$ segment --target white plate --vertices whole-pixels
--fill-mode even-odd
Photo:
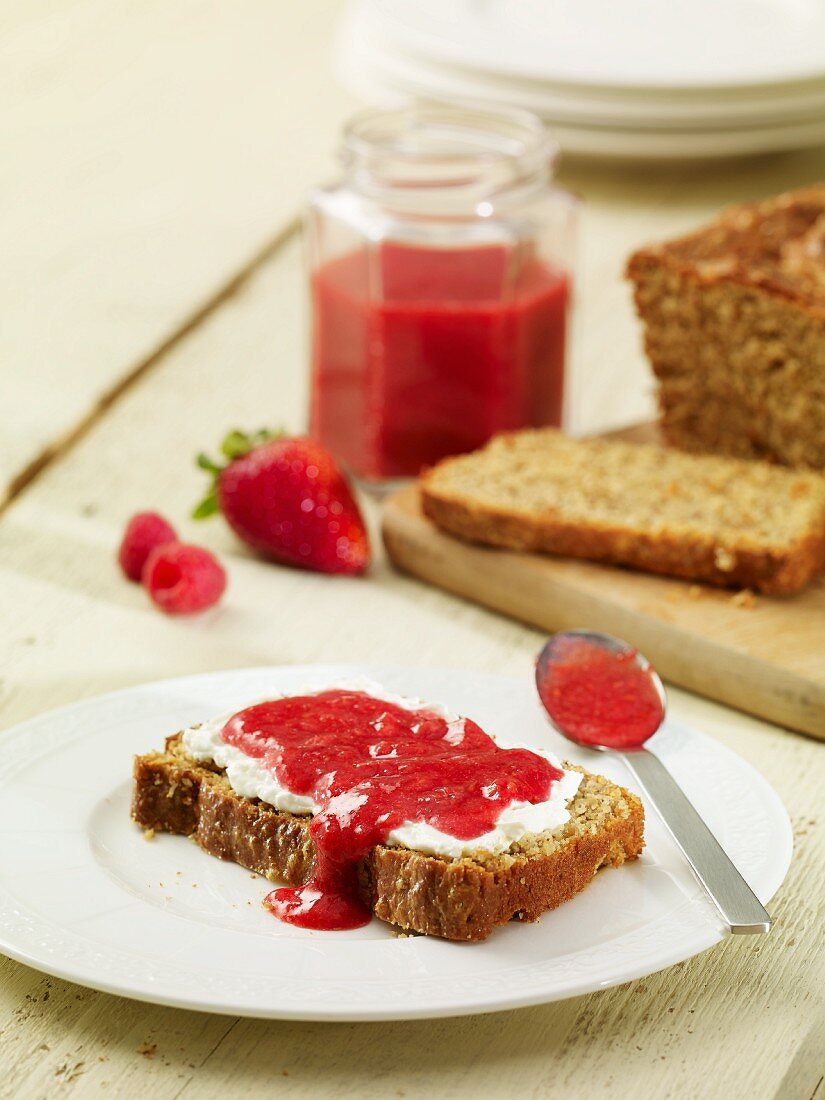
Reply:
[[[689,4],[647,0],[505,0],[362,0],[360,6],[377,32],[399,46],[423,56],[478,70],[588,86],[683,89],[754,86],[815,80],[825,75],[825,5],[819,0],[692,0]]]
[[[602,125],[588,125],[581,121],[570,121],[558,110],[546,110],[544,103],[529,96],[512,93],[481,94],[479,88],[462,87],[436,79],[423,80],[388,65],[386,56],[378,63],[375,58],[342,48],[337,59],[338,71],[349,90],[369,103],[386,107],[404,106],[416,101],[472,102],[526,108],[543,117],[565,154],[604,159],[642,159],[672,161],[712,158],[725,158],[816,147],[825,141],[825,101],[815,117],[755,126],[736,123],[732,127],[690,128],[681,124],[634,127],[607,121]]]
[[[649,88],[605,89],[559,84],[499,73],[476,72],[438,59],[424,58],[392,48],[393,44],[370,33],[369,21],[360,9],[354,9],[342,24],[335,48],[339,67],[350,84],[367,72],[384,85],[431,97],[472,100],[528,109],[554,122],[619,128],[662,127],[695,130],[768,126],[820,120],[825,117],[825,79],[800,88],[794,85],[753,89],[729,88],[722,92],[699,89],[689,94],[659,90],[653,95]]]
[[[260,904],[268,884],[245,871],[206,855],[185,838],[162,835],[149,842],[129,818],[131,755],[160,747],[166,733],[268,694],[364,673],[392,690],[439,702],[476,719],[492,733],[550,747],[625,784],[630,782],[620,762],[568,745],[548,729],[527,672],[522,678],[443,670],[301,666],[213,673],[141,686],[56,710],[0,735],[0,950],[29,965],[94,988],[157,1003],[248,1016],[325,1020],[401,1019],[467,1014],[547,1002],[620,984],[690,957],[722,940],[724,932],[664,828],[648,809],[645,855],[633,865],[600,873],[584,893],[533,925],[509,924],[482,944],[456,944],[425,937],[399,937],[378,920],[355,932],[310,932],[278,923]],[[657,737],[658,749],[764,904],[772,897],[788,869],[792,845],[789,820],[775,792],[748,764],[706,736],[674,724]]]
[[[365,101],[382,106],[398,106],[415,100],[481,104],[528,109],[546,120],[565,153],[600,158],[675,160],[729,157],[813,147],[825,142],[825,79],[787,85],[735,86],[715,91],[707,88],[655,90],[645,87],[612,88],[544,82],[506,72],[485,72],[455,65],[438,56],[415,55],[376,31],[364,6],[355,6],[343,22],[336,46],[336,67],[345,85]]]

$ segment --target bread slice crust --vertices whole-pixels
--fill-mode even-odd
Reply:
[[[535,551],[625,565],[645,571],[724,586],[750,588],[772,595],[791,595],[803,589],[825,566],[825,482],[820,475],[786,470],[734,459],[689,455],[649,445],[619,441],[570,439],[551,429],[502,434],[477,453],[445,459],[419,479],[423,513],[441,529],[464,540],[521,551]],[[716,533],[711,525],[634,522],[631,517],[609,520],[596,513],[571,515],[563,498],[553,499],[553,462],[578,462],[586,472],[588,458],[613,458],[617,469],[645,455],[651,468],[644,507],[666,517],[673,492],[685,478],[737,477],[743,482],[753,481],[752,493],[764,493],[779,509],[787,499],[804,498],[809,516],[790,537],[767,537],[744,526],[735,532]],[[525,461],[530,463],[529,476],[535,477],[543,461],[547,463],[541,503],[531,507],[508,499],[507,491],[494,488],[497,473],[513,479]],[[638,487],[626,496],[628,512],[642,503]],[[708,492],[708,511],[719,505],[718,494]]]
[[[569,805],[571,822],[552,833],[528,837],[499,856],[481,852],[461,859],[443,859],[400,847],[376,846],[357,867],[361,897],[376,916],[402,930],[460,941],[481,941],[513,917],[531,921],[580,893],[602,866],[618,866],[639,856],[644,844],[644,811],[638,797],[600,776],[585,773],[578,793]],[[309,818],[280,811],[263,802],[236,795],[222,770],[189,757],[179,734],[167,739],[166,751],[135,757],[132,817],[143,829],[189,835],[205,852],[277,881],[299,886],[309,877],[316,856],[309,830]]]

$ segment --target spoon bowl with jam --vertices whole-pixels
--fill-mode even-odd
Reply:
[[[601,751],[616,752],[637,780],[732,933],[767,933],[772,920],[678,784],[657,755],[644,746],[665,722],[666,696],[662,682],[649,662],[630,645],[610,635],[586,630],[571,630],[552,635],[541,651],[536,662],[536,680],[539,696],[554,728],[571,742]]]

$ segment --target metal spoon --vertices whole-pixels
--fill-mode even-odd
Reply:
[[[771,926],[771,918],[726,854],[703,820],[659,758],[641,745],[617,753],[642,787],[731,932],[737,934],[767,933]],[[648,661],[624,642],[610,635],[584,630],[555,633],[548,641],[537,658],[536,677],[538,685],[558,661],[566,639],[577,639],[614,653],[635,653],[635,660],[639,667],[647,671],[661,702],[661,718],[657,730],[665,719],[666,695],[660,679]],[[553,727],[570,741],[603,751],[617,751],[608,745],[580,739],[571,731],[562,727],[542,698]]]

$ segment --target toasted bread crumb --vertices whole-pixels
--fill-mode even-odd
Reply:
[[[734,555],[730,551],[723,547],[716,547],[714,554],[714,563],[718,569],[724,572],[730,572],[734,569],[736,562]]]
[[[155,828],[147,828],[143,830],[143,835],[145,840],[150,841],[155,838]]]
[[[735,606],[748,609],[755,607],[757,602],[756,597],[753,591],[749,589],[743,589],[730,597],[730,603]]]

